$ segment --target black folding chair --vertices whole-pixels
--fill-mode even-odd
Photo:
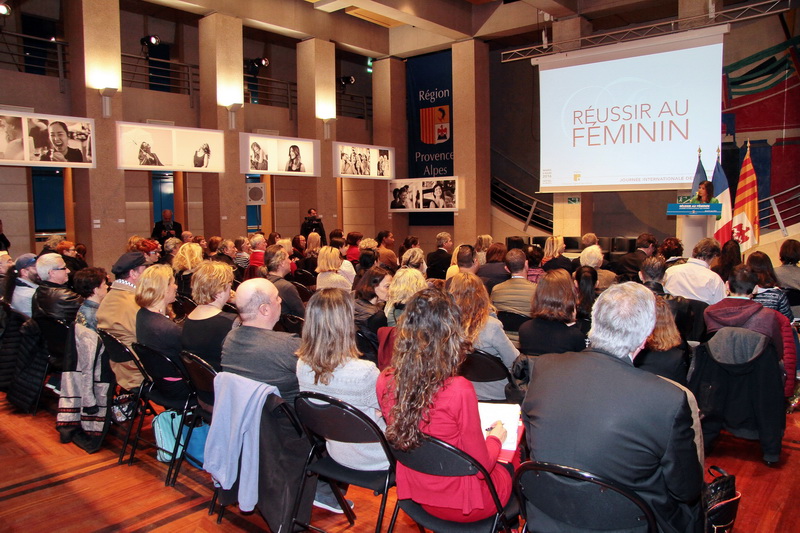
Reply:
[[[61,320],[46,316],[40,316],[35,319],[46,344],[49,355],[49,360],[50,366],[59,371],[61,371],[66,348],[66,344],[71,330],[69,325]]]
[[[290,281],[296,288],[301,299],[304,303],[309,301],[314,292],[314,291],[302,284],[294,281]]]
[[[184,350],[180,355],[192,387],[194,398],[192,403],[194,407],[188,415],[184,425],[189,428],[184,442],[188,445],[195,427],[202,422],[211,424],[213,416],[214,392],[213,380],[217,373],[212,366],[195,354]],[[169,485],[174,486],[186,454],[179,454],[176,462],[172,479]],[[209,514],[213,513],[214,504],[212,500]]]
[[[451,522],[434,516],[426,512],[421,505],[410,499],[398,499],[388,530],[389,533],[393,531],[399,508],[401,509],[422,528],[430,529],[438,533],[494,533],[499,527],[507,533],[511,532],[511,521],[519,514],[519,506],[516,499],[512,496],[504,507],[500,501],[495,487],[488,472],[480,463],[468,454],[442,440],[426,435],[419,447],[409,451],[401,451],[390,446],[390,450],[396,461],[413,470],[430,475],[450,477],[479,476],[480,481],[486,483],[495,506],[496,513],[488,518],[474,522]]]
[[[552,524],[553,520],[572,531],[631,531],[640,530],[649,533],[657,533],[658,527],[654,514],[647,503],[633,491],[615,482],[575,468],[545,462],[529,461],[522,464],[515,474],[514,488],[522,507],[522,515],[536,527],[537,520],[549,520],[542,526],[546,531]]]
[[[181,446],[181,438],[182,430],[195,405],[193,392],[190,381],[179,365],[160,352],[139,343],[133,343],[132,348],[141,363],[142,368],[148,379],[148,384],[143,383],[141,390],[141,396],[144,400],[152,402],[167,409],[176,411],[181,418],[177,433],[173,450],[162,450],[171,454],[165,483],[166,487],[173,483],[172,475],[178,456],[185,454],[185,446]],[[133,464],[136,450],[141,439],[141,431],[145,417],[141,415],[131,448],[129,459],[129,465]]]
[[[309,288],[310,288],[316,285],[316,276],[312,273],[306,270],[302,269],[297,269],[292,275],[292,281],[299,283]]]
[[[143,377],[143,383],[134,391],[134,408],[129,419],[118,461],[121,465],[124,459],[136,417],[140,415],[144,417],[148,410],[152,413],[153,409],[142,396],[141,392],[143,387],[149,386],[149,380],[140,363],[131,349],[113,335],[106,331],[98,328],[97,332],[109,357],[110,361],[118,363],[125,363],[133,361],[136,365]],[[112,421],[114,417],[112,413]]]
[[[273,329],[277,331],[292,333],[301,336],[304,323],[304,318],[289,314],[282,314]]]
[[[382,430],[366,415],[358,409],[344,402],[330,396],[313,392],[300,392],[295,401],[295,412],[310,439],[312,447],[307,459],[305,468],[308,477],[315,474],[329,480],[338,481],[370,489],[377,495],[382,495],[375,531],[380,533],[389,489],[394,485],[394,460]],[[380,444],[386,455],[389,466],[386,470],[372,471],[355,470],[337,462],[326,453],[326,440],[356,444]],[[350,524],[354,524],[355,514],[335,485],[331,484],[335,495]],[[307,477],[304,477],[295,502],[294,516],[296,516]],[[322,531],[307,524],[300,523],[302,527]]]
[[[184,295],[178,294],[175,301],[172,304],[173,313],[175,314],[175,321],[181,321],[197,307],[197,304],[190,298]]]
[[[521,325],[531,319],[528,316],[508,311],[501,311],[496,315],[503,325],[503,331],[518,332]]]
[[[505,389],[506,400],[480,400],[489,403],[520,403],[524,397],[524,393],[519,387],[515,381],[509,370],[501,360],[494,356],[480,350],[476,350],[466,356],[458,370],[458,374],[470,381],[479,383],[492,382],[502,380],[507,380],[506,391]]]

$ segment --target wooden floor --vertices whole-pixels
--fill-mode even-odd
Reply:
[[[132,532],[153,531],[174,532],[264,531],[267,526],[257,512],[246,515],[235,509],[227,510],[221,526],[206,512],[212,492],[208,475],[186,464],[174,488],[163,487],[166,465],[158,462],[152,449],[144,449],[133,466],[116,464],[121,442],[113,436],[108,437],[105,448],[90,456],[76,446],[60,444],[54,422],[53,399],[34,417],[14,412],[0,392],[0,532]],[[800,495],[800,413],[788,415],[782,458],[778,468],[770,468],[761,463],[759,444],[724,435],[707,461],[736,475],[738,488],[743,494],[735,531],[742,533],[800,532],[800,506],[794,499]],[[354,501],[358,519],[351,529],[344,517],[316,509],[312,518],[313,524],[330,532],[373,532],[379,501],[370,492],[353,487],[347,496]],[[417,531],[412,521],[401,512],[396,532]],[[389,509],[395,504],[392,497]]]

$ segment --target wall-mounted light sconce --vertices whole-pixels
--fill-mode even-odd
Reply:
[[[344,77],[339,77],[338,80],[339,84],[343,86],[350,85],[354,84],[356,80],[354,76],[342,76]]]
[[[5,2],[0,2],[0,16],[10,16],[12,12],[12,10],[9,4]]]
[[[228,111],[229,121],[229,130],[236,130],[236,112],[243,108],[243,103],[234,103],[227,106],[226,107]]]
[[[102,101],[102,114],[103,118],[110,118],[112,114],[112,97],[118,92],[118,88],[109,87],[99,89]]]
[[[324,140],[331,140],[331,123],[337,119],[334,118],[324,118],[323,121],[323,134]]]

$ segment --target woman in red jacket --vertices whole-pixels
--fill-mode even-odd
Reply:
[[[497,421],[486,436],[480,422],[477,398],[472,384],[456,373],[468,347],[461,325],[460,312],[451,296],[436,289],[424,289],[407,302],[405,311],[399,320],[392,364],[377,378],[377,395],[387,426],[386,437],[397,449],[408,450],[418,447],[424,434],[434,436],[462,450],[480,462],[489,471],[502,505],[511,497],[511,476],[508,469],[496,462],[507,431]],[[496,511],[486,482],[476,476],[458,477],[433,476],[414,471],[398,463],[396,476],[398,499],[411,498],[431,514],[446,520],[471,523],[494,515]]]

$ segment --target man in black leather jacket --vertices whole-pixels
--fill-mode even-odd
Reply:
[[[69,271],[61,255],[54,253],[49,253],[41,256],[37,259],[36,266],[37,273],[42,281],[33,296],[32,303],[32,318],[47,317],[63,321],[67,324],[71,324],[74,320],[78,310],[84,299],[66,286]]]

